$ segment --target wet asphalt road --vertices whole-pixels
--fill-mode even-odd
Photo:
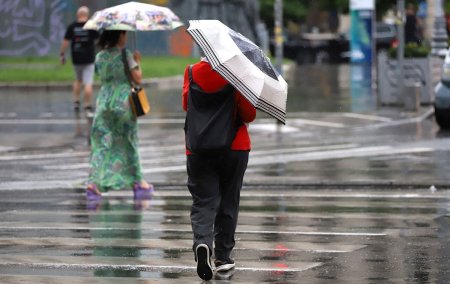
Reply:
[[[266,187],[246,186],[243,190],[235,253],[236,267],[230,274],[216,274],[213,283],[447,283],[450,277],[450,194],[444,191],[432,192],[420,190],[368,190],[348,187],[344,190],[281,186]],[[0,267],[1,283],[181,283],[200,283],[195,271],[193,254],[190,250],[192,237],[189,220],[190,198],[184,186],[157,186],[153,199],[134,203],[131,192],[123,191],[108,195],[100,204],[87,204],[81,189],[26,189],[18,191],[1,190],[0,231]]]
[[[216,275],[214,283],[449,283],[450,239],[449,233],[450,213],[450,135],[438,128],[432,116],[432,109],[425,105],[418,113],[403,112],[401,108],[377,108],[371,91],[364,84],[356,86],[358,91],[355,97],[354,87],[348,85],[344,67],[328,68],[326,73],[314,70],[295,75],[288,103],[288,125],[281,127],[259,112],[257,122],[250,126],[253,146],[243,189],[235,259],[238,267],[229,275]],[[145,202],[134,202],[130,190],[107,195],[100,204],[86,204],[82,185],[87,177],[89,149],[87,142],[88,126],[84,117],[75,117],[69,104],[70,91],[66,88],[48,90],[43,88],[1,89],[0,123],[0,283],[161,283],[200,282],[195,273],[189,221],[189,195],[184,185],[186,180],[182,125],[184,121],[179,104],[179,91],[172,88],[178,83],[168,83],[168,87],[151,85],[153,114],[140,121],[140,148],[145,177],[156,186],[155,197]]]

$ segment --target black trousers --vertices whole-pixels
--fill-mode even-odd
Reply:
[[[230,151],[232,150],[216,155],[208,155],[192,154],[187,156],[188,188],[192,196],[191,217],[191,222],[193,233],[193,251],[200,244],[206,244],[215,255],[216,259],[227,260],[230,256],[230,254],[235,245],[235,234],[238,218],[240,195],[244,175],[248,163],[249,151]]]

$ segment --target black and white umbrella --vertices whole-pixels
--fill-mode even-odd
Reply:
[[[277,71],[271,63],[270,60],[257,45],[241,34],[231,29],[218,20],[191,20],[188,32],[202,49],[213,68],[234,86],[238,90],[257,108],[265,112],[274,117],[284,124],[286,120],[287,83]]]

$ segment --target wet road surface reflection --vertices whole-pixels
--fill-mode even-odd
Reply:
[[[235,251],[236,269],[227,275],[216,275],[213,282],[225,281],[252,283],[272,282],[283,283],[316,283],[332,281],[336,283],[377,283],[396,282],[419,283],[447,283],[450,278],[448,263],[450,256],[450,192],[443,190],[434,193],[416,189],[406,191],[397,189],[361,190],[354,188],[340,190],[331,188],[313,189],[279,185],[264,188],[246,187],[242,191],[240,219],[237,230]],[[29,283],[103,283],[108,280],[118,284],[126,277],[130,283],[146,283],[144,281],[161,281],[168,283],[183,281],[198,283],[192,251],[192,237],[189,214],[190,198],[185,187],[158,187],[153,198],[143,203],[133,201],[132,193],[127,191],[114,192],[105,196],[99,204],[86,203],[82,190],[55,189],[10,191],[1,189],[0,215],[0,273],[3,279],[12,283],[23,281]]]
[[[243,189],[235,251],[236,269],[228,275],[216,275],[212,282],[223,283],[448,283],[450,278],[449,262],[450,258],[450,195],[448,185],[450,181],[450,146],[448,133],[440,131],[432,118],[416,120],[410,118],[419,115],[388,108],[379,109],[376,105],[366,70],[345,65],[332,66],[303,66],[294,72],[289,82],[288,125],[282,128],[262,113],[250,128],[253,146]],[[190,198],[185,186],[186,178],[183,127],[184,119],[178,89],[158,89],[150,87],[153,111],[150,116],[140,121],[140,151],[145,178],[157,186],[154,199],[136,203],[130,190],[110,193],[98,204],[86,203],[83,190],[89,166],[88,127],[84,115],[74,116],[70,102],[70,90],[33,90],[21,92],[10,90],[0,106],[0,249],[0,283],[180,283],[199,283],[191,250],[192,238],[189,216]]]

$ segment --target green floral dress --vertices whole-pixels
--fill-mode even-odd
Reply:
[[[100,51],[96,56],[95,64],[96,72],[100,77],[101,81],[101,89],[97,95],[96,110],[91,131],[91,150],[90,165],[91,165],[88,182],[97,185],[100,191],[104,192],[110,190],[131,189],[134,183],[142,181],[142,176],[138,150],[137,120],[132,113],[128,100],[130,88],[124,69],[121,52],[120,48],[113,48]],[[131,52],[127,50],[127,58],[131,69],[136,68],[138,64],[133,60]]]

